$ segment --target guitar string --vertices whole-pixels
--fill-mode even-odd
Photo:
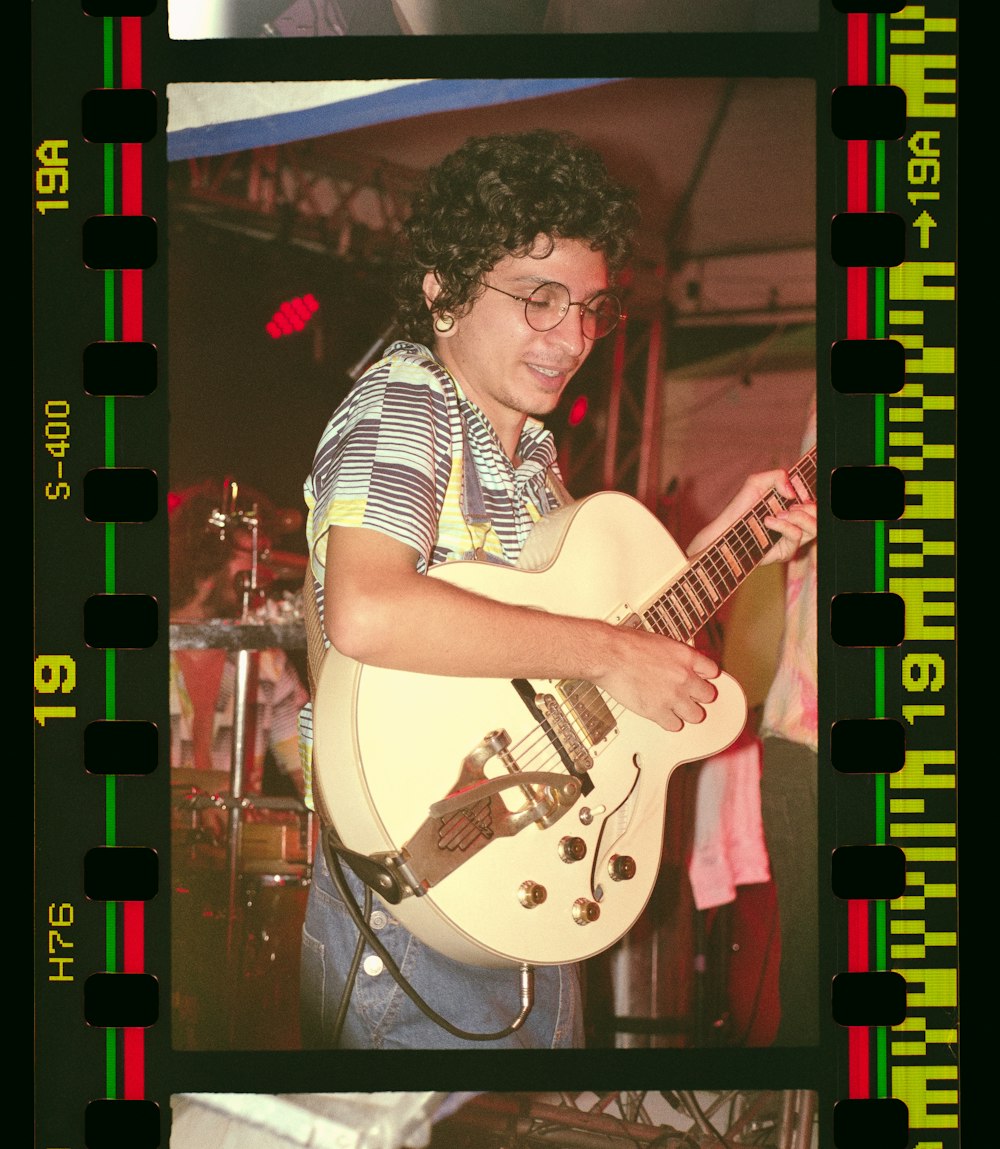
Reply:
[[[686,570],[665,593],[651,603],[643,613],[655,633],[666,633],[677,640],[685,641],[694,635],[711,615],[735,590],[766,553],[755,536],[746,525],[746,519],[752,516],[763,526],[763,518],[771,513],[770,500],[777,500],[783,508],[791,502],[772,489],[736,524]],[[672,593],[683,593],[691,604],[684,582],[690,582],[698,595],[700,589],[708,593],[697,574],[698,567],[710,570],[709,579],[717,590],[722,586],[718,603],[709,603],[703,618],[695,606],[683,607],[684,615],[668,600]],[[563,697],[565,705],[559,707],[567,721],[586,742],[587,735],[583,722],[574,715],[574,707],[582,692],[597,691],[614,718],[626,709],[592,683],[582,682]],[[510,752],[518,752],[527,766],[537,770],[547,769],[547,763],[537,764],[538,755],[552,749],[550,739],[539,724],[526,736],[509,748]],[[737,576],[727,562],[716,559],[714,554],[723,543],[727,543],[737,560],[752,559],[749,568],[740,560],[741,573]],[[799,477],[812,495],[812,484],[800,473],[801,467],[795,467],[789,474]],[[562,763],[557,750],[548,755],[558,771]],[[668,612],[666,620],[654,616],[664,609]],[[535,736],[541,750],[533,750],[531,739]],[[814,450],[802,462],[815,461]]]
[[[773,512],[769,502],[776,500],[783,509],[795,500],[786,499],[773,488],[700,556],[691,563],[666,591],[647,606],[641,615],[656,633],[664,634],[678,641],[687,641],[697,633],[708,619],[735,591],[767,552],[746,522],[752,516],[766,533],[762,520]],[[508,748],[508,754],[519,757],[521,770],[555,773],[565,769],[561,757],[542,725],[537,723],[527,734]],[[575,715],[575,702],[579,703],[583,692],[596,691],[614,719],[627,709],[592,683],[583,681],[565,695],[563,704],[557,704],[564,717],[585,744],[587,735],[584,722]],[[682,606],[684,614],[670,601],[670,596],[679,592],[685,582],[691,582],[697,596],[699,587],[705,589],[697,572],[699,568],[705,570],[710,583],[721,593],[703,618],[686,594],[692,613]],[[815,447],[789,472],[790,477],[799,479],[810,495],[814,498],[815,462]],[[737,574],[726,560],[716,555],[724,543],[728,546],[741,571]],[[654,612],[666,611],[666,619],[653,616]]]
[[[654,630],[681,641],[691,638],[732,593],[766,553],[745,521],[752,515],[764,531],[763,520],[771,511],[770,502],[775,499],[783,509],[791,503],[773,489],[686,570],[665,593],[653,600],[643,614]],[[790,476],[800,480],[811,497],[814,493],[815,453],[815,447],[790,471]],[[736,574],[725,560],[717,556],[722,544],[726,544],[740,565],[740,575]],[[716,602],[700,576],[702,570],[719,597]],[[697,608],[700,600],[703,610]],[[572,705],[572,696],[566,699]]]

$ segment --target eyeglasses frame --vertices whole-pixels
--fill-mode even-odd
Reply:
[[[558,286],[564,290],[567,296],[570,296],[569,288],[558,281],[552,280],[541,283],[527,296],[517,295],[488,283],[484,280],[478,281],[483,286],[524,304],[525,320],[529,327],[540,332],[555,330],[565,319],[571,307],[585,308],[595,299],[601,296],[610,296],[618,305],[618,318],[611,327],[600,335],[592,336],[584,335],[593,342],[610,334],[628,317],[622,310],[620,300],[614,292],[607,290],[598,291],[586,301],[570,301],[566,306],[566,311],[555,324],[550,327],[540,329],[533,326],[528,318],[527,309],[535,293],[550,285]]]

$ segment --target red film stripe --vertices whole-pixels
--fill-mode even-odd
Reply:
[[[849,1098],[866,1098],[870,1096],[870,1052],[868,1027],[858,1026],[848,1028],[848,1074]],[[848,904],[848,972],[867,972],[869,965],[869,925],[868,902],[852,899]]]
[[[142,144],[126,143],[121,145],[121,212],[125,215],[137,215],[142,213]]]
[[[848,1089],[850,1098],[868,1098],[870,1094],[870,1051],[868,1026],[848,1027]],[[866,14],[847,14],[847,76],[849,85],[862,85],[868,83],[868,18]],[[867,267],[847,268],[846,284],[847,298],[847,337],[853,339],[868,338]],[[847,145],[847,211],[861,212],[868,209],[868,150],[866,141],[849,141]],[[847,917],[848,933],[848,969],[852,972],[867,972],[869,962],[868,907],[866,901],[848,901]]]
[[[847,142],[847,211],[866,211],[868,199],[868,142],[861,140],[852,140]]]
[[[123,1053],[124,1075],[122,1094],[124,1100],[140,1100],[144,1098],[144,1029],[132,1027],[124,1029]]]
[[[121,274],[122,306],[122,339],[126,341],[141,341],[143,336],[143,273],[141,269],[122,269]],[[142,144],[122,144],[121,151],[121,210],[124,215],[142,215]],[[134,18],[130,18],[129,23],[137,22]]]
[[[124,926],[123,930],[124,940],[123,971],[127,973],[144,973],[144,903],[140,901],[128,901],[123,903],[124,913]]]
[[[864,13],[849,13],[847,17],[847,84],[866,84],[868,80],[868,16]]]
[[[124,1075],[123,1096],[127,1101],[144,1098],[144,1029],[132,1027],[123,1030],[123,1069]],[[140,901],[128,901],[123,904],[123,936],[124,940],[123,971],[127,973],[144,973],[144,903]]]
[[[122,1093],[126,1100],[142,1099],[145,1095],[145,1034],[143,1029],[132,1027],[123,1030],[123,1074]],[[141,269],[128,269],[120,272],[122,297],[121,338],[127,341],[142,340],[143,324],[143,275]],[[122,215],[138,215],[142,213],[142,144],[123,144],[121,150],[120,170],[121,180],[120,199]],[[141,21],[140,17],[121,17],[120,22],[121,69],[121,87],[129,89],[142,87]],[[144,925],[144,902],[125,902],[123,908],[124,972],[144,972],[145,948]]]
[[[138,342],[142,340],[143,326],[142,306],[143,302],[143,280],[142,271],[137,269],[129,269],[121,271],[122,293],[122,340]]]
[[[121,88],[141,88],[141,17],[122,17],[120,21],[121,67]]]
[[[867,267],[851,267],[847,269],[847,339],[867,339]]]

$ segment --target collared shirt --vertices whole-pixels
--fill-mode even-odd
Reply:
[[[316,595],[322,617],[326,535],[331,526],[360,526],[376,530],[415,549],[420,573],[440,563],[469,557],[479,549],[495,561],[515,564],[535,522],[556,505],[546,486],[547,473],[557,457],[553,437],[536,419],[527,419],[518,447],[516,468],[506,454],[490,422],[426,346],[399,340],[359,380],[331,418],[322,436],[304,490],[308,512],[306,528]],[[487,525],[478,531],[462,511],[470,493],[465,488],[466,450],[471,456]],[[300,748],[308,785],[311,763],[312,715],[308,704],[300,717]]]

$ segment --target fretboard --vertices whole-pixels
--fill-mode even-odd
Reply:
[[[764,526],[764,519],[782,510],[796,500],[787,499],[772,488],[758,503],[703,552],[641,612],[650,629],[682,641],[688,641],[702,628],[756,567],[781,536]],[[816,451],[814,446],[788,472],[794,484],[807,490],[810,499],[815,499]]]

